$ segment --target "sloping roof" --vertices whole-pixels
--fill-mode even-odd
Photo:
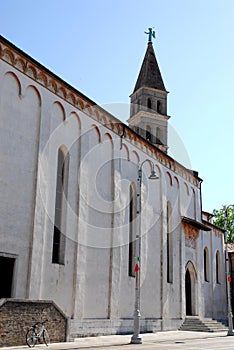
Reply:
[[[194,219],[183,216],[182,218],[182,222],[184,222],[192,226],[202,230],[205,231],[211,231],[211,228],[210,228],[202,223],[203,222],[200,222]]]
[[[225,230],[222,228],[221,228],[218,226],[208,221],[203,219],[202,222],[209,227],[211,227],[222,232],[223,233],[225,233]]]
[[[147,87],[154,88],[159,90],[166,91],[162,77],[160,71],[156,58],[152,43],[153,42],[149,42],[148,45],[146,52],[140,71],[134,90],[134,92],[140,88],[143,87]]]

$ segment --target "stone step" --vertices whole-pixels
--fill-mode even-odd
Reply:
[[[223,324],[222,323],[217,321],[210,318],[201,319],[197,316],[193,317],[189,316],[191,317],[186,317],[183,323],[180,327],[179,329],[181,330],[207,332],[219,332],[227,330],[227,327]]]
[[[208,322],[204,321],[206,322],[195,322],[197,323],[191,322],[184,322],[184,325],[193,326],[201,326],[205,324],[206,326],[211,327],[226,328],[222,323],[214,322]]]
[[[194,331],[192,330],[200,331],[204,330],[203,331],[213,332],[224,331],[226,330],[226,328],[214,327],[210,328],[212,327],[202,326],[203,327],[197,326],[192,326],[194,327],[184,325],[184,326],[179,329],[182,330],[187,330]]]

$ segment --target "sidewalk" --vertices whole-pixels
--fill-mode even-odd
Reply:
[[[84,338],[77,338],[74,342],[62,343],[54,343],[49,345],[49,350],[62,350],[71,349],[92,348],[104,346],[105,347],[119,345],[125,345],[129,344],[131,339],[131,335],[111,335],[109,336],[90,337]],[[189,340],[196,339],[202,339],[223,337],[227,337],[227,332],[216,332],[212,333],[206,332],[175,331],[162,331],[164,332],[150,333],[141,334],[143,343],[157,343],[175,341]],[[12,347],[1,347],[0,350],[12,350],[29,349],[28,346],[21,346],[17,347],[16,346]],[[45,349],[45,345],[37,345],[34,349]]]

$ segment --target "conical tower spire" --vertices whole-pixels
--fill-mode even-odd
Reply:
[[[167,93],[157,61],[152,42],[152,37],[155,37],[155,33],[150,27],[147,33],[149,36],[147,48],[134,90],[131,96],[131,110],[130,114],[129,125],[134,131],[138,133],[148,141],[157,146],[164,151],[167,152],[168,147],[167,143],[168,127],[168,121],[169,117],[167,114]]]
[[[149,40],[148,45],[142,65],[140,71],[135,87],[133,92],[134,92],[140,88],[143,87],[153,88],[159,90],[166,91],[164,84],[158,64],[156,58],[153,46],[151,40],[150,42]]]

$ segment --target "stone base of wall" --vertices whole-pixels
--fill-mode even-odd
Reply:
[[[30,326],[38,322],[48,320],[46,324],[46,328],[49,334],[51,342],[62,342],[66,341],[67,318],[59,308],[51,301],[37,301],[27,300],[5,299],[0,299],[0,346],[11,346],[26,345],[26,333],[24,329],[26,326]]]
[[[76,320],[72,319],[70,325],[70,340],[74,340],[76,338],[90,336],[95,336],[117,334],[133,334],[133,319],[90,319]],[[141,319],[140,322],[141,333],[151,332],[152,333],[159,331],[168,330],[176,330],[179,328],[183,321],[182,319],[170,319],[166,320],[158,319]]]

